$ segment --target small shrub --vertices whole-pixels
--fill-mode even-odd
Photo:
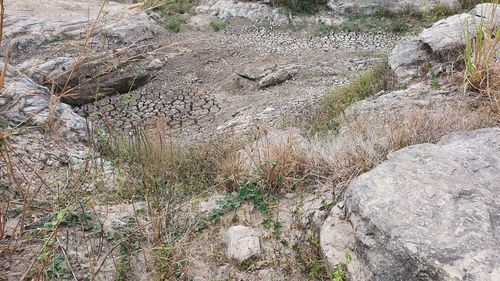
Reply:
[[[323,0],[278,0],[273,3],[275,4],[284,6],[293,14],[315,14],[318,10],[320,6],[326,4],[327,1]]]
[[[227,22],[222,20],[215,20],[211,22],[210,21],[210,25],[213,31],[216,32],[217,32],[223,29],[227,26]]]
[[[181,31],[182,25],[184,23],[174,16],[165,16],[164,27],[176,33]]]

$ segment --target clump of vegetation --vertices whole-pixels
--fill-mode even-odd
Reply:
[[[187,0],[147,0],[142,3],[145,10],[153,10],[160,11],[164,18],[164,27],[174,32],[180,32],[185,21],[181,17],[181,15],[190,13],[192,9],[191,1]]]
[[[174,32],[180,32],[182,27],[183,23],[180,19],[174,16],[172,16],[168,15],[164,17],[164,27]]]
[[[488,0],[459,0],[459,2],[461,5],[462,9],[469,10],[467,9],[471,9],[474,7],[478,4],[491,2],[495,2],[494,1]]]
[[[275,0],[272,4],[283,6],[287,8],[292,14],[300,15],[301,14],[315,14],[321,6],[326,4],[327,0]]]
[[[500,113],[500,79],[500,68],[498,64],[498,49],[500,41],[500,28],[494,28],[494,21],[496,14],[497,3],[493,5],[492,14],[486,15],[490,20],[481,19],[480,22],[471,27],[478,32],[474,37],[470,32],[466,32],[465,38],[466,44],[463,56],[465,67],[465,73],[466,87],[483,94],[488,97],[494,110]]]
[[[216,32],[217,32],[227,27],[227,22],[222,20],[221,20],[218,19],[211,22],[210,21],[210,25],[213,31]]]
[[[317,133],[339,128],[337,118],[344,110],[355,102],[365,99],[367,97],[375,94],[382,90],[388,89],[391,85],[392,79],[390,72],[390,68],[386,62],[383,62],[366,71],[353,79],[349,84],[335,89],[327,94],[317,110],[312,115],[305,117],[309,119],[304,122],[310,133]]]
[[[378,31],[389,32],[398,34],[411,33],[417,33],[423,28],[428,27],[438,20],[450,15],[455,14],[457,11],[445,7],[444,5],[440,4],[433,8],[432,10],[421,13],[416,12],[410,9],[399,12],[392,12],[385,8],[379,8],[372,14],[367,15],[362,13],[354,13],[349,16],[347,20],[335,27],[335,30],[339,30],[351,32],[364,32],[378,30]]]

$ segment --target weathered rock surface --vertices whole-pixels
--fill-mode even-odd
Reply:
[[[455,0],[418,0],[416,1],[406,0],[338,0],[328,0],[327,6],[335,12],[347,14],[352,13],[362,13],[367,14],[375,12],[378,8],[383,8],[393,12],[400,12],[404,10],[409,9],[419,12],[429,11],[439,5],[443,5],[443,6],[451,9],[460,7],[459,1]]]
[[[473,100],[465,96],[460,96],[454,88],[449,88],[443,87],[439,89],[433,89],[424,83],[413,84],[407,89],[395,91],[387,93],[382,93],[378,96],[361,101],[354,104],[347,109],[345,113],[346,118],[349,122],[353,117],[365,121],[365,122],[374,121],[397,125],[405,120],[416,119],[415,113],[424,112],[428,115],[435,114],[451,114],[451,109],[456,110],[467,107],[467,104]]]
[[[85,119],[74,113],[70,106],[59,102],[55,97],[51,97],[49,90],[45,87],[39,86],[32,80],[9,65],[7,71],[5,85],[0,96],[0,117],[7,122],[15,122],[17,123],[34,121],[37,125],[46,126],[53,130],[66,139],[79,140],[84,140],[88,139],[88,125]],[[0,68],[3,68],[3,63],[0,63]]]
[[[129,48],[114,52],[108,52],[97,55],[91,55],[83,57],[58,57],[45,61],[35,58],[24,62],[18,66],[19,70],[29,76],[38,83],[45,86],[50,87],[54,86],[55,91],[61,95],[61,100],[66,103],[73,105],[80,105],[88,103],[109,95],[129,92],[144,84],[150,75],[162,67],[164,62],[147,56],[147,47],[143,48]]]
[[[500,25],[500,8],[490,3],[478,4],[470,13],[465,13],[454,15],[436,22],[429,28],[423,30],[420,35],[397,45],[393,50],[390,56],[389,63],[401,83],[405,83],[409,82],[420,74],[418,70],[427,63],[435,67],[440,67],[438,64],[443,61],[455,60],[459,52],[461,52],[465,46],[465,41],[467,34],[475,36],[477,32],[477,25],[483,23],[490,25],[496,28]]]
[[[67,0],[57,0],[46,2],[28,0],[12,1],[7,2],[4,27],[5,37],[4,42],[9,41],[12,49],[11,56],[16,56],[16,50],[22,51],[33,50],[42,45],[70,39],[79,39],[85,37],[89,31],[94,35],[105,37],[108,43],[134,44],[154,37],[162,29],[144,12],[137,9],[128,9],[128,5],[108,1],[103,6],[102,1],[90,0],[71,1]]]
[[[500,252],[498,248],[500,238],[497,234],[500,226],[500,127],[447,135],[438,144],[424,144],[407,147],[389,155],[387,160],[371,171],[357,178],[350,186],[345,197],[347,219],[353,227],[356,254],[373,274],[372,280],[500,280]],[[337,260],[328,254],[331,249],[340,245],[333,246],[332,232],[325,229],[335,224],[335,218],[329,218],[322,228],[322,246],[330,244],[330,248],[322,247],[329,260]]]
[[[4,31],[5,37],[3,48],[8,41],[10,61],[22,72],[40,84],[55,89],[55,93],[63,93],[62,101],[72,104],[84,104],[106,95],[127,92],[139,86],[153,73],[163,66],[163,62],[157,64],[151,41],[166,31],[141,9],[129,9],[127,5],[107,1],[104,5],[102,1],[88,0],[71,1],[63,0],[43,2],[28,0],[7,3]]]
[[[389,64],[391,68],[394,72],[398,79],[399,83],[407,83],[420,74],[420,66],[431,59],[430,52],[426,49],[426,45],[418,39],[412,38],[397,45],[393,50],[389,58]]]
[[[240,17],[255,21],[270,21],[279,24],[284,24],[290,22],[287,16],[279,12],[278,9],[274,9],[269,5],[261,3],[239,2],[232,0],[209,0],[204,4],[196,8],[200,12],[208,13],[222,19],[227,19],[231,17]]]
[[[243,262],[247,260],[260,254],[261,250],[260,242],[260,238],[258,234],[251,228],[240,225],[230,227],[224,235],[223,239],[224,243],[227,247],[227,254],[228,258],[233,259],[239,262]]]
[[[471,33],[475,34],[475,22],[479,22],[479,18],[467,13],[464,13],[451,16],[447,18],[434,23],[432,27],[423,30],[419,37],[421,41],[430,47],[433,52],[438,53],[444,53],[452,51],[465,45],[465,38],[468,29]]]

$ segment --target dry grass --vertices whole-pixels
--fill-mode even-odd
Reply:
[[[3,68],[0,74],[0,91],[4,88],[5,78],[7,74],[8,58],[8,47],[6,47],[6,50],[4,55]],[[3,34],[4,16],[5,10],[4,5],[4,1],[0,0],[0,46],[2,45],[3,41]]]
[[[500,114],[500,88],[498,84],[500,77],[500,71],[498,56],[498,50],[500,42],[500,29],[496,28],[494,23],[498,1],[493,6],[492,12],[487,16],[490,20],[482,20],[473,27],[477,31],[477,35],[473,36],[468,31],[465,35],[466,41],[465,51],[463,56],[465,64],[465,90],[470,89],[480,93],[488,97],[491,102],[493,110]]]

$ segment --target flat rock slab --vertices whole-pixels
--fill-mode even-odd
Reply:
[[[353,226],[357,253],[373,273],[373,280],[500,280],[500,201],[500,128],[490,128],[459,134],[446,135],[438,144],[424,144],[407,147],[389,155],[387,160],[371,171],[357,178],[351,185],[346,194],[347,218]]]

